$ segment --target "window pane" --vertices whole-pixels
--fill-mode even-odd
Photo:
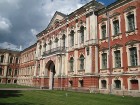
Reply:
[[[107,53],[103,53],[102,56],[102,69],[106,69],[107,67]]]
[[[114,52],[115,58],[115,67],[121,67],[121,62],[120,51],[116,51]]]
[[[119,32],[119,20],[115,20],[113,23],[114,29],[114,35],[117,35]]]
[[[102,38],[103,40],[106,36],[106,25],[104,25],[101,27],[102,31]]]
[[[134,18],[134,14],[131,14],[127,16],[128,24],[128,31],[131,31],[135,29],[135,23]]]
[[[136,47],[131,48],[129,49],[130,51],[130,60],[131,66],[137,66],[137,51]]]

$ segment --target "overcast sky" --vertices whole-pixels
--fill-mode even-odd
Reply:
[[[55,12],[55,11],[59,11],[63,13],[68,14],[72,12],[83,5],[87,3],[92,0],[0,0],[0,47],[16,49],[19,49],[20,45],[21,45],[23,49],[28,47],[36,42],[36,37],[37,33],[41,32],[42,30],[46,28],[48,24]],[[107,5],[115,1],[116,0],[97,0]]]

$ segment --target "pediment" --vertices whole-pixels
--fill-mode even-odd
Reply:
[[[60,12],[56,11],[48,26],[47,28],[52,27],[50,26],[54,26],[53,25],[58,23],[66,17],[66,15]]]

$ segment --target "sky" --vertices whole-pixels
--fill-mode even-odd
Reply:
[[[61,13],[68,14],[79,8],[85,4],[91,1],[92,0],[0,0],[0,47],[3,48],[16,50],[20,50],[19,49],[21,45],[23,50],[24,49],[35,43],[37,39],[36,40],[36,35],[40,32],[45,29],[56,11],[63,12]],[[108,5],[117,0],[95,0],[105,4],[103,5]]]

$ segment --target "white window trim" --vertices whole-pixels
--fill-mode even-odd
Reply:
[[[136,47],[137,51],[137,61],[138,65],[140,65],[140,61],[139,57],[140,59],[139,50],[140,50],[139,47],[139,43],[134,44],[133,46],[129,45],[126,46],[127,58],[128,58],[127,62],[128,60],[128,66],[131,66],[130,57],[130,53],[129,49],[133,47]]]
[[[127,79],[128,85],[128,91],[137,91],[135,90],[131,90],[131,82],[129,82],[133,79],[131,77]],[[139,86],[139,90],[138,90],[140,93],[140,78],[137,78],[136,76],[135,80],[138,80]]]
[[[109,89],[109,85],[108,84],[109,82],[108,78],[103,78],[105,79],[101,78],[99,80],[99,89],[102,90],[108,90]],[[102,88],[102,83],[101,82],[102,80],[106,80],[106,88]]]
[[[99,34],[100,38],[98,39],[103,39],[102,36],[102,28],[100,28],[104,25],[106,25],[106,38],[107,36],[107,21],[105,21],[99,24],[99,32],[100,36]]]
[[[101,51],[99,52],[100,60],[100,69],[103,69],[102,64],[102,55],[103,53],[107,53],[107,68],[106,69],[110,68],[109,67],[108,62],[109,51],[107,50],[103,51]]]
[[[115,88],[115,80],[120,80],[121,82],[121,86],[120,90],[124,90],[123,83],[123,79],[119,77],[118,79],[114,78],[112,80],[113,85],[112,83],[112,89],[118,90]]]
[[[121,47],[116,50],[114,47],[112,50],[112,58],[113,64],[113,68],[117,68],[115,66],[115,56],[114,52],[120,50],[118,51],[120,51],[121,63],[121,67],[123,67],[123,58],[122,57],[123,51],[122,47]]]
[[[116,20],[120,21],[119,22],[119,33],[121,33],[121,20],[120,15],[118,16],[116,16],[114,20],[114,17],[110,19],[111,27],[111,35],[114,36],[115,34],[114,33],[114,29],[113,22]]]
[[[128,24],[127,17],[129,12],[132,12],[130,13],[134,14],[134,19],[135,25],[135,29],[137,29],[137,22],[136,15],[137,17],[136,13],[136,9],[132,9],[134,10],[131,10],[127,12],[124,13],[125,23],[125,28],[126,32],[129,31],[128,28]]]

